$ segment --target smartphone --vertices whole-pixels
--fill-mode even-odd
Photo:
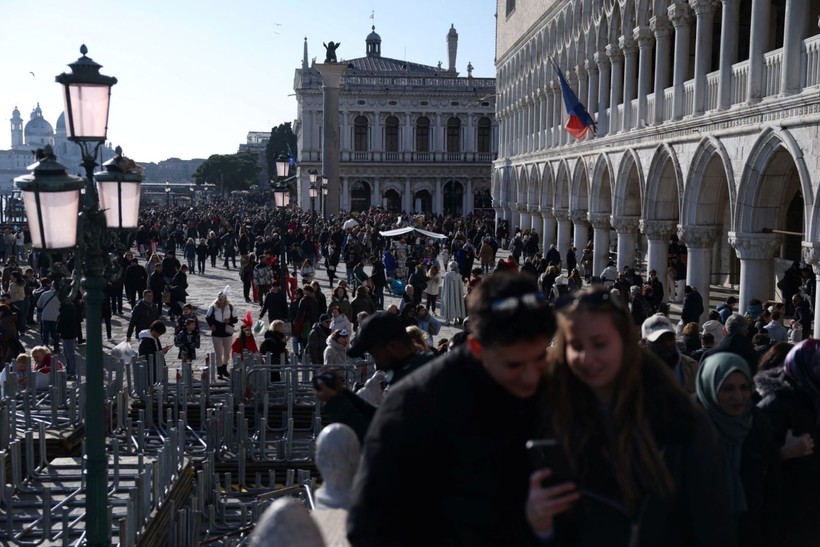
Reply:
[[[568,459],[559,441],[554,438],[544,438],[542,439],[532,439],[527,441],[526,448],[530,458],[533,471],[545,468],[550,468],[553,473],[543,481],[542,486],[553,486],[564,483],[574,481],[574,475]]]

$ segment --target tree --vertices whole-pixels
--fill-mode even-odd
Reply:
[[[292,151],[294,162],[297,158],[297,142],[296,135],[293,133],[290,121],[273,128],[272,128],[270,138],[266,148],[266,157],[269,173],[269,180],[276,180],[277,175],[275,162],[277,157],[282,153],[288,154],[288,150]]]
[[[248,190],[252,185],[257,183],[257,179],[260,169],[257,163],[256,154],[249,152],[241,152],[236,154],[224,155],[212,155],[199,166],[193,176],[198,186],[207,183],[215,184],[220,194],[237,190]]]

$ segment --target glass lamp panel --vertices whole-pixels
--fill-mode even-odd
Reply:
[[[276,191],[275,189],[274,194],[275,201],[277,207],[286,207],[289,202],[289,197],[287,191]]]
[[[318,195],[318,190],[316,187],[312,186],[309,189],[309,197],[312,198],[316,198]]]
[[[283,161],[281,160],[277,160],[276,163],[277,176],[281,178],[288,175],[289,162],[288,158]]]
[[[38,211],[35,191],[23,191],[22,194],[28,222],[33,247],[39,249],[67,249],[75,246],[77,241],[77,228],[80,194],[79,189],[60,192],[39,192],[40,207]],[[43,218],[43,234],[40,230],[40,217],[41,213]]]
[[[127,228],[136,228],[138,224],[139,205],[141,186],[140,182],[121,182],[111,181],[102,183],[97,182],[97,188],[100,204],[100,208],[104,210],[107,226],[112,229]]]
[[[110,93],[110,86],[96,84],[71,84],[66,86],[65,109],[67,113],[67,137],[94,140],[105,140],[107,133],[107,127]]]

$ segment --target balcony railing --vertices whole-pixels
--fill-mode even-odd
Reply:
[[[497,157],[497,153],[461,152],[454,153],[442,152],[393,152],[371,151],[364,152],[360,151],[341,151],[341,162],[386,163],[398,163],[405,162],[409,163],[438,162],[479,163],[492,163]],[[317,155],[309,152],[303,152],[302,161],[307,157],[313,157]]]
[[[801,55],[801,84],[805,87],[820,85],[820,34],[804,40]]]
[[[731,103],[734,104],[742,103],[746,101],[748,87],[749,61],[745,60],[732,66],[731,92]]]
[[[780,90],[781,73],[783,53],[783,48],[766,53],[764,56],[764,96],[768,97],[779,94]]]

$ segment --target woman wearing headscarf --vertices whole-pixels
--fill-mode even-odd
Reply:
[[[780,456],[769,420],[754,405],[752,399],[753,383],[748,365],[743,358],[733,353],[721,352],[707,357],[700,366],[696,380],[696,397],[708,414],[718,433],[725,455],[725,474],[730,480],[730,495],[731,509],[736,518],[738,544],[745,547],[773,545],[777,520],[773,517],[779,508]]]
[[[326,340],[327,346],[324,351],[323,358],[323,365],[328,366],[342,366],[347,364],[348,357],[346,352],[348,347],[350,334],[346,329],[333,330]]]
[[[219,379],[229,379],[227,367],[230,359],[232,340],[234,332],[234,326],[238,321],[233,307],[228,298],[230,289],[227,285],[217,296],[216,300],[210,305],[206,313],[206,322],[210,326]]]
[[[754,378],[756,388],[761,399],[757,406],[772,424],[774,437],[780,448],[782,475],[781,485],[784,495],[778,537],[782,545],[807,545],[816,544],[820,535],[820,458],[814,447],[820,435],[820,353],[820,340],[808,339],[795,345],[787,354],[782,368],[774,368],[762,371]]]

